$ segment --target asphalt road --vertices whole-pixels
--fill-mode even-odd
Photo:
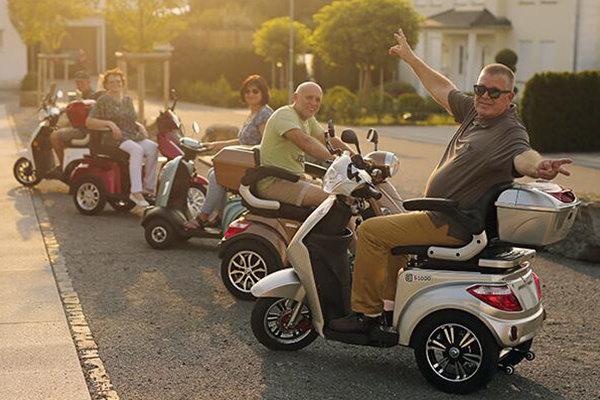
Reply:
[[[118,214],[108,209],[99,217],[83,217],[75,209],[64,185],[54,182],[42,182],[39,187],[49,218],[103,361],[117,392],[122,399],[347,399],[454,398],[430,387],[420,375],[410,349],[396,348],[382,350],[344,345],[319,339],[306,349],[295,353],[276,353],[263,348],[253,337],[248,323],[252,304],[234,300],[220,281],[216,241],[194,240],[167,251],[152,250],[145,242],[138,214]],[[542,254],[535,260],[535,269],[543,282],[548,318],[543,330],[534,342],[536,360],[520,364],[512,377],[499,372],[488,388],[465,398],[505,399],[517,396],[521,399],[600,399],[600,369],[596,366],[600,353],[600,266]],[[443,146],[429,143],[417,143],[385,137],[381,147],[394,150],[403,160],[403,169],[394,182],[404,196],[420,194],[427,176],[443,151]],[[598,193],[597,171],[576,167],[580,174],[576,184]],[[234,124],[245,117],[243,112],[225,115]]]

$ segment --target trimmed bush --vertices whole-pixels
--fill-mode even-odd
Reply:
[[[181,98],[184,100],[202,104],[223,107],[242,107],[243,105],[240,101],[238,92],[232,89],[227,80],[222,75],[216,82],[210,83],[199,81],[192,82],[188,81],[183,81],[175,87]]]
[[[586,71],[579,73],[546,73],[534,75],[526,84],[521,103],[521,116],[528,130],[532,146],[538,151],[549,152],[600,151],[600,71]]]
[[[335,86],[327,91],[324,96],[320,114],[324,119],[328,119],[332,118],[336,123],[345,123],[352,122],[356,116],[357,110],[357,96],[344,86]]]
[[[424,109],[423,111],[430,114],[446,114],[447,112],[445,109],[430,96],[427,96],[425,99]]]
[[[364,105],[367,115],[375,115],[377,118],[377,122],[381,123],[382,118],[387,114],[393,114],[395,110],[394,103],[394,97],[388,93],[384,93],[382,98],[379,91],[373,91],[369,97]]]
[[[269,105],[273,110],[277,110],[279,108],[288,104],[288,90],[284,89],[271,89],[269,92],[270,98]]]
[[[496,54],[495,59],[496,62],[504,65],[511,69],[514,72],[516,72],[516,65],[518,61],[518,57],[516,53],[510,49],[506,48],[501,50]]]
[[[21,91],[29,91],[36,90],[37,86],[37,77],[36,73],[32,72],[28,72],[22,80],[21,83]]]

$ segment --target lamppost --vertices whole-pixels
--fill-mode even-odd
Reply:
[[[288,75],[288,104],[292,104],[292,94],[294,89],[293,86],[293,78],[294,56],[294,32],[293,28],[294,16],[294,0],[290,0],[290,22],[289,37],[290,41],[289,52]]]

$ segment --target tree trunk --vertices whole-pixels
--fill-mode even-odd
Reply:
[[[274,90],[276,87],[276,62],[274,61],[272,61],[271,66],[271,86]]]
[[[380,102],[384,103],[383,102],[384,88],[384,69],[385,68],[381,67],[380,72]]]

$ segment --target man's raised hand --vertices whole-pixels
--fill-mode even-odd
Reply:
[[[409,56],[413,56],[413,52],[409,45],[405,36],[402,29],[399,29],[397,33],[394,34],[394,38],[395,38],[398,44],[391,47],[388,52],[391,55],[395,55],[404,59]]]

